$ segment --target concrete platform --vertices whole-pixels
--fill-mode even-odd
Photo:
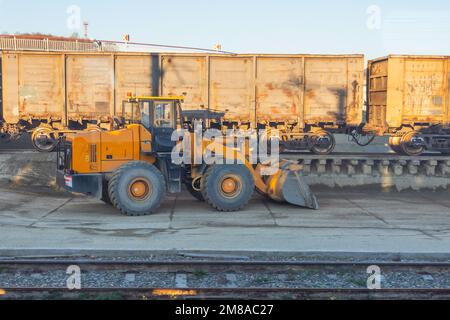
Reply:
[[[315,211],[275,203],[256,196],[243,212],[223,214],[213,211],[204,203],[195,200],[187,193],[168,198],[158,212],[151,216],[133,218],[123,216],[115,209],[95,200],[85,197],[74,197],[63,194],[50,193],[43,189],[16,189],[8,187],[0,187],[0,250],[56,250],[63,251],[92,250],[124,250],[151,251],[172,250],[197,251],[316,252],[393,253],[450,254],[450,199],[448,191],[385,193],[368,189],[350,190],[316,190],[321,206],[321,210]]]

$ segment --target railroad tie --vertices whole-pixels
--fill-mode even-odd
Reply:
[[[175,284],[176,288],[181,288],[179,289],[187,288],[188,286],[188,282],[187,275],[185,274],[176,274],[175,279]]]
[[[405,160],[399,160],[397,161],[396,161],[391,164],[391,168],[395,176],[402,176],[403,174],[403,170],[407,163],[407,161]]]
[[[380,175],[385,176],[389,176],[390,174],[389,165],[390,167],[390,161],[388,160],[383,160],[378,163],[378,171]]]
[[[420,161],[418,160],[410,160],[409,162],[408,160],[407,168],[410,175],[417,175],[419,173]]]
[[[427,176],[435,176],[436,174],[436,168],[438,164],[439,163],[435,160],[428,160],[423,167]]]
[[[311,163],[312,165],[312,160],[308,159],[304,159],[303,162],[303,169],[304,173],[309,174],[307,173],[311,173],[312,166]]]
[[[359,164],[359,161],[357,160],[351,160],[346,163],[346,168],[348,176],[352,176],[356,174],[357,172],[357,168]]]
[[[372,160],[366,160],[362,162],[361,167],[361,171],[363,175],[365,175],[369,176],[373,175],[373,171],[374,161]]]
[[[450,161],[444,161],[440,163],[439,162],[438,169],[438,174],[441,176],[446,177],[450,175]]]
[[[333,159],[331,165],[331,173],[337,175],[341,174],[342,159]]]
[[[325,159],[320,159],[316,161],[314,166],[315,170],[318,175],[326,174],[327,172],[327,160]]]

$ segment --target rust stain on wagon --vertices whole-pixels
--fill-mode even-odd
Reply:
[[[316,97],[316,94],[314,90],[308,90],[307,93],[307,97],[310,99],[312,99]]]
[[[274,90],[274,87],[272,83],[267,83],[266,86],[267,89],[270,90]]]
[[[292,98],[294,94],[293,94],[292,90],[288,89],[283,89],[283,91],[284,95],[288,97],[288,98]]]

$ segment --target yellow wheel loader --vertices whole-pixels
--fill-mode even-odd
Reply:
[[[181,105],[184,97],[132,97],[123,104],[123,117],[129,119],[122,129],[111,131],[82,133],[61,138],[58,147],[57,184],[71,192],[90,195],[112,205],[128,216],[135,216],[151,214],[160,206],[167,193],[181,193],[183,183],[194,197],[207,203],[217,210],[225,212],[237,211],[245,207],[254,194],[255,189],[262,194],[276,201],[289,203],[309,208],[318,209],[318,202],[303,179],[300,168],[297,164],[286,161],[279,162],[274,173],[264,177],[262,171],[268,164],[259,163],[255,165],[249,162],[249,150],[241,152],[235,148],[229,148],[221,139],[206,139],[202,137],[196,152],[212,154],[226,158],[231,156],[238,160],[233,164],[207,164],[203,161],[198,164],[175,164],[173,157],[174,150],[182,142],[172,139],[173,133],[184,126]],[[125,108],[125,104],[130,105],[132,110]]]

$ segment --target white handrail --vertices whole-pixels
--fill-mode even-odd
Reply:
[[[51,40],[47,38],[42,40],[36,39],[28,39],[0,37],[0,50],[27,51],[47,51],[58,52],[77,51],[84,52],[88,51],[93,52],[117,51],[113,45],[102,46],[95,42],[84,42],[77,40],[73,41],[55,40]]]

